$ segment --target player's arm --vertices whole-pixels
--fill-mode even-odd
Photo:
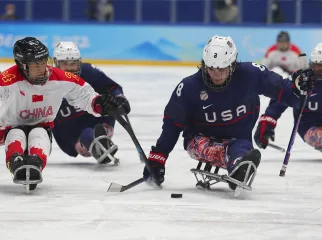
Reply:
[[[275,130],[277,123],[277,121],[282,114],[288,107],[287,105],[280,103],[277,101],[273,99],[271,99],[269,104],[264,114],[260,117],[257,128],[254,135],[254,139],[258,147],[265,149],[267,147],[268,143],[270,140],[274,141],[275,139]]]
[[[93,106],[94,101],[99,95],[92,87],[81,78],[73,74],[69,73],[68,73],[73,81],[73,85],[71,89],[65,97],[69,104],[77,108],[79,108],[95,116],[100,116],[100,113],[95,110]]]
[[[183,80],[176,88],[173,93],[165,109],[161,136],[159,138],[155,146],[152,146],[150,154],[148,159],[151,166],[153,168],[161,183],[164,181],[164,174],[165,170],[164,166],[167,159],[170,153],[176,145],[178,139],[181,132],[184,128],[187,123],[190,116],[189,115],[194,106],[189,97],[191,94],[188,85]],[[150,174],[147,168],[145,167],[143,175],[148,178]]]
[[[93,87],[95,91],[101,94],[105,93],[110,92],[116,96],[117,95],[123,94],[123,91],[121,86],[109,77],[101,70],[95,66],[91,64],[87,64],[89,65],[86,65],[86,69],[88,72],[89,76],[86,78],[88,83]]]
[[[3,86],[1,83],[1,79],[0,82],[0,121],[1,123],[1,118],[5,118],[8,110],[10,107],[14,102],[14,94],[11,94],[11,88],[13,88],[13,85],[7,86]],[[0,75],[0,80],[1,78],[1,73]]]
[[[265,113],[273,115],[265,115],[261,116],[254,138],[258,146],[265,149],[267,146],[269,139],[274,140],[275,135],[274,130],[276,126],[277,120],[287,107],[283,104],[296,108],[300,108],[300,100],[311,92],[315,80],[313,71],[310,69],[295,72],[287,79],[283,79],[280,75],[266,69],[264,66],[253,64],[261,73],[257,77],[257,81],[256,85],[258,93],[275,100]]]
[[[71,89],[68,93],[64,98],[68,101],[69,104],[75,106],[73,107],[79,108],[97,117],[103,115],[120,114],[118,115],[128,114],[130,111],[130,107],[128,102],[125,98],[121,97],[120,98],[116,98],[109,93],[107,94],[99,94],[93,89],[91,85],[90,85],[81,78],[71,73],[64,72],[66,77],[70,83],[73,83]]]
[[[252,70],[255,82],[256,90],[258,94],[262,94],[267,97],[274,99],[278,102],[283,103],[289,106],[296,108],[300,108],[300,99],[309,93],[313,88],[314,83],[315,79],[314,74],[312,69],[307,69],[302,71],[298,71],[290,75],[288,79],[284,79],[278,74],[272,71],[269,71],[265,66],[254,63],[252,63],[254,69]]]

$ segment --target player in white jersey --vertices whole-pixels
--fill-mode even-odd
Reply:
[[[277,38],[277,42],[267,50],[263,63],[268,69],[273,70],[273,69],[278,67],[289,74],[293,73],[294,72],[300,68],[300,64],[298,58],[298,56],[301,52],[301,50],[295,45],[291,43],[289,33],[284,31],[282,31],[278,34]]]
[[[25,184],[33,191],[42,180],[42,171],[46,165],[47,159],[51,152],[52,138],[51,129],[57,113],[64,98],[72,105],[90,113],[95,116],[107,115],[112,112],[120,114],[127,114],[130,110],[128,103],[126,99],[119,99],[110,95],[99,94],[87,83],[79,77],[73,74],[48,65],[49,54],[46,46],[34,37],[27,37],[16,42],[13,49],[16,65],[4,71],[0,75],[0,125],[3,130],[3,139],[5,146],[7,168],[13,175],[15,183],[20,183]]]

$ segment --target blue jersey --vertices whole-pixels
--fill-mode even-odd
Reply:
[[[83,130],[88,127],[93,127],[99,123],[106,123],[112,126],[115,124],[115,120],[111,117],[96,117],[84,111],[77,109],[72,106],[64,99],[62,103],[59,111],[54,122],[55,125],[53,130],[53,134],[57,143],[62,150],[66,153],[71,156],[78,156],[74,146],[80,135]],[[109,91],[116,95],[123,93],[121,86],[105,75],[103,72],[92,65],[87,63],[83,63],[81,69],[81,73],[80,77],[82,78],[93,87],[96,92],[101,94],[106,93]]]
[[[303,111],[302,116],[298,130],[298,132],[303,140],[305,134],[311,127],[316,126],[322,126],[322,81],[316,81],[315,86],[310,97],[309,96],[306,105]],[[284,104],[278,102],[274,100],[271,100],[264,114],[272,117],[277,120],[287,108],[288,106]],[[299,109],[293,109],[294,123],[299,113]]]
[[[181,131],[183,131],[184,143],[185,150],[188,141],[193,135],[200,134],[221,138],[235,138],[244,139],[252,142],[252,130],[257,120],[259,111],[259,95],[264,95],[294,107],[299,107],[299,100],[293,93],[290,81],[273,72],[267,70],[264,66],[253,63],[246,62],[237,64],[235,71],[229,84],[223,91],[219,92],[211,91],[203,82],[201,70],[192,75],[185,78],[177,85],[164,111],[163,128],[162,133],[152,151],[164,153],[167,156],[173,149],[177,141]]]

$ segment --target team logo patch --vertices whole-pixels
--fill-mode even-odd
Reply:
[[[65,72],[65,75],[66,77],[71,79],[72,78],[73,78],[77,81],[79,81],[79,77],[69,72]]]
[[[2,76],[1,80],[5,83],[9,82],[16,77],[14,74],[11,74],[7,72],[9,71],[5,71],[1,73],[2,75]]]
[[[200,95],[200,99],[203,100],[207,100],[208,99],[208,95],[206,91],[201,91]]]

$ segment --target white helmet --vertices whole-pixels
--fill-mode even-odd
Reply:
[[[75,61],[78,63],[79,69],[75,72],[74,70],[73,73],[79,75],[80,71],[81,61],[81,55],[79,50],[76,45],[72,42],[66,42],[58,42],[54,50],[54,58],[55,66],[59,68],[60,68],[60,66],[59,62],[64,61]]]
[[[310,58],[310,63],[315,63],[322,64],[322,43],[320,43],[315,47],[314,47],[311,53]]]
[[[237,49],[234,42],[231,37],[225,37],[217,35],[214,35],[208,42],[204,48],[203,54],[202,58],[206,66],[206,67],[217,68],[225,68],[231,66],[237,59],[237,53],[238,55]]]
[[[208,42],[204,48],[203,53],[201,68],[203,80],[207,87],[214,91],[222,91],[230,82],[232,77],[235,70],[237,59],[237,55],[238,55],[236,46],[231,37],[226,37],[215,35]],[[227,68],[229,69],[229,73],[224,83],[219,85],[214,84],[208,72],[208,68],[224,69]]]
[[[314,65],[322,65],[322,43],[319,43],[312,51],[310,57],[310,67],[313,68],[314,71],[318,80],[322,80],[322,74],[321,67],[314,67]]]

